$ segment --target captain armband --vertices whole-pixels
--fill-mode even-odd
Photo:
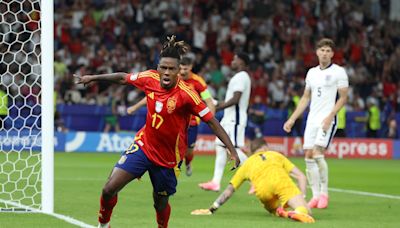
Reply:
[[[204,100],[209,99],[207,98],[212,98],[211,94],[208,89],[206,90],[204,90],[204,91],[200,93],[201,98]]]

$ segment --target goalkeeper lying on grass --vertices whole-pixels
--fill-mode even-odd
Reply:
[[[233,195],[234,191],[238,189],[245,180],[250,180],[255,189],[255,194],[264,206],[269,212],[281,217],[287,218],[306,223],[314,223],[315,221],[311,216],[311,211],[304,199],[306,192],[306,177],[299,169],[284,156],[277,152],[269,151],[266,142],[261,137],[253,141],[250,148],[253,153],[237,171],[231,180],[229,185],[219,197],[215,201],[209,209],[200,209],[192,211],[191,215],[211,215]],[[297,180],[299,186],[298,188],[290,177],[291,176]],[[295,210],[285,211],[286,206]]]

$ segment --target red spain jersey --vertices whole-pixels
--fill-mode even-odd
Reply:
[[[145,126],[139,130],[135,138],[136,143],[140,146],[148,158],[157,165],[170,168],[174,167],[183,159],[187,146],[187,128],[188,130],[191,115],[199,116],[204,121],[208,121],[213,118],[213,115],[204,102],[202,102],[198,94],[179,78],[177,84],[174,88],[167,90],[161,87],[160,82],[160,77],[157,71],[152,70],[142,72],[133,74],[127,74],[126,78],[126,82],[144,91],[147,99],[147,113]]]
[[[201,93],[207,90],[207,85],[203,78],[200,76],[191,72],[190,73],[189,78],[185,80],[184,81],[189,84],[190,87],[194,90],[200,95],[201,95]],[[200,120],[198,117],[194,116],[193,115],[190,122],[190,126],[196,126],[200,124]]]

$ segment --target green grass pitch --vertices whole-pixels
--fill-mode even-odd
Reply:
[[[247,195],[249,184],[244,184],[238,192],[212,216],[193,216],[189,214],[193,209],[207,208],[219,194],[212,192],[206,192],[198,188],[197,184],[212,177],[214,162],[214,156],[196,156],[193,165],[194,169],[192,178],[186,177],[183,171],[179,179],[177,192],[171,199],[172,212],[169,227],[188,227],[192,228],[217,227],[304,227],[305,225],[269,215],[254,196]],[[92,225],[97,225],[97,214],[101,189],[113,165],[119,158],[119,154],[93,153],[55,153],[55,213],[66,215]],[[328,209],[322,210],[312,210],[317,223],[306,226],[314,227],[399,227],[400,221],[399,213],[400,207],[400,199],[392,199],[338,192],[330,192],[330,204]],[[330,178],[330,187],[335,188],[395,195],[400,196],[400,160],[346,160],[328,159]],[[111,222],[112,227],[156,227],[154,210],[152,206],[151,186],[147,173],[140,181],[133,181],[119,194],[119,201],[115,209]],[[0,213],[0,228],[27,227],[73,227],[75,226],[52,217],[41,214],[15,213]],[[224,189],[232,175],[227,166],[223,182]],[[304,171],[304,159],[297,158],[291,160]]]

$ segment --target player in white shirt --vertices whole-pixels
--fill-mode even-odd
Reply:
[[[304,141],[303,148],[305,152],[306,170],[308,181],[311,186],[313,197],[308,203],[311,208],[326,208],[328,205],[328,167],[324,157],[324,152],[328,147],[331,142],[336,130],[337,122],[336,114],[344,106],[347,101],[349,84],[347,75],[344,68],[332,63],[334,43],[331,39],[323,38],[317,44],[316,54],[319,61],[319,65],[310,69],[307,73],[305,80],[306,84],[304,92],[295,111],[285,123],[283,129],[289,133],[296,120],[305,110],[311,101],[304,137]]]
[[[235,146],[241,162],[242,163],[248,158],[240,148],[244,146],[245,138],[245,129],[247,122],[247,112],[251,89],[251,82],[250,77],[246,70],[250,60],[247,54],[243,53],[239,53],[235,55],[230,68],[237,73],[230,79],[226,93],[224,102],[218,102],[215,109],[219,110],[224,109],[224,115],[221,121],[222,126],[228,134],[234,146]],[[227,153],[226,148],[222,142],[218,139],[216,139],[216,155],[214,175],[211,181],[199,184],[199,187],[205,190],[216,191],[220,191],[220,185],[227,159]]]

